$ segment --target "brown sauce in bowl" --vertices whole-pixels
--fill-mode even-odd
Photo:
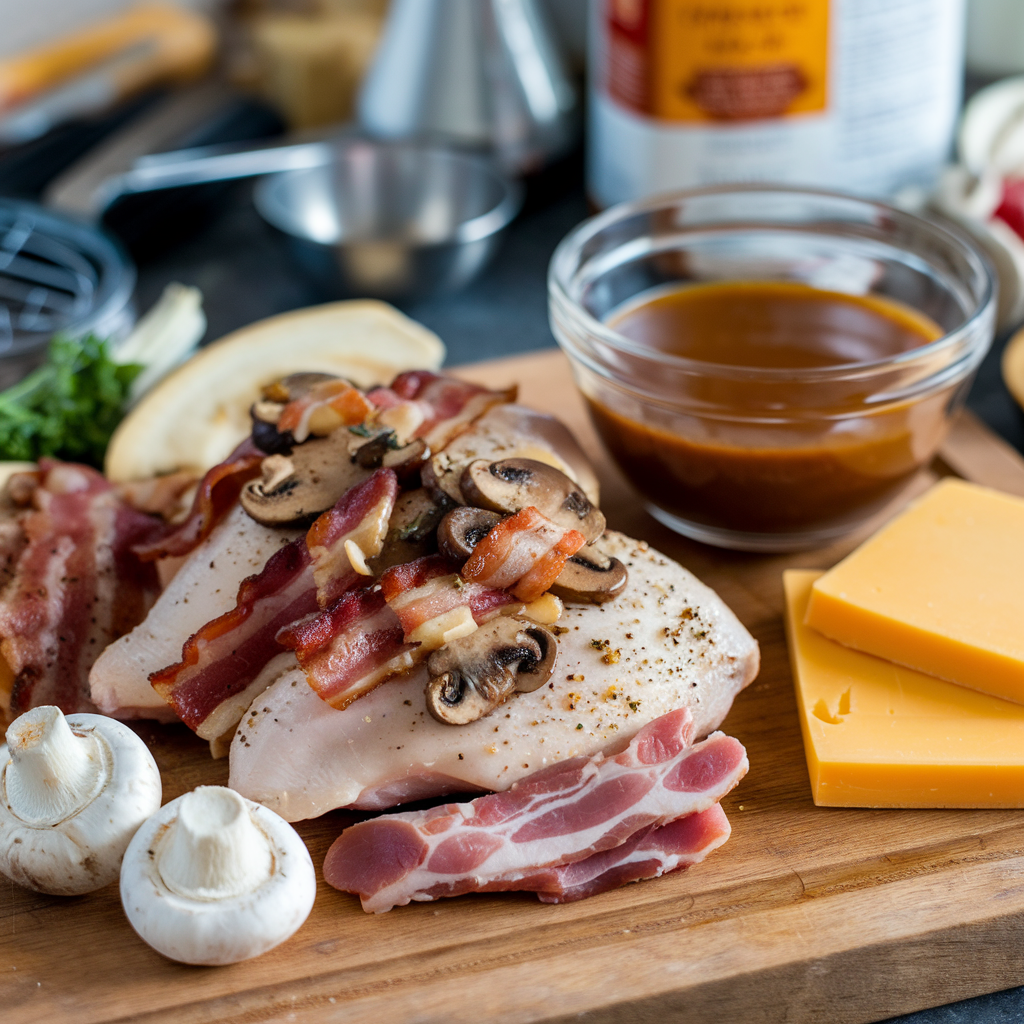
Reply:
[[[587,399],[598,433],[634,486],[657,507],[684,520],[730,531],[771,534],[815,531],[858,520],[893,497],[933,452],[945,430],[949,391],[879,412],[862,403],[865,397],[827,384],[775,382],[773,396],[782,398],[778,423],[754,408],[770,386],[710,371],[693,386],[698,405],[715,407],[712,416],[683,410],[675,417],[652,406],[638,417],[618,411],[591,396]],[[618,312],[608,322],[617,332],[647,348],[719,366],[803,370],[886,360],[934,341],[944,333],[930,318],[895,301],[875,296],[853,296],[786,282],[731,282],[692,286],[667,292]],[[786,419],[786,393],[797,403],[810,394],[819,411],[811,417],[801,412]]]
[[[656,350],[704,362],[756,368],[810,368],[869,362],[894,356],[940,338],[943,332],[931,319],[903,304],[878,296],[855,296],[788,282],[726,282],[675,289],[616,313],[608,324],[624,336]]]

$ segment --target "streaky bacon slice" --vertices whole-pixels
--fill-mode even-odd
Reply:
[[[358,590],[342,597],[324,612],[310,616],[283,629],[278,635],[278,641],[285,647],[293,649],[312,689],[331,706],[341,709],[389,678],[410,668],[425,656],[418,653],[417,645],[405,643],[401,625],[380,590]]]
[[[308,530],[305,540],[312,556],[319,607],[325,608],[354,585],[354,570],[345,546],[350,540],[358,546],[363,556],[368,557],[378,554],[383,543],[399,491],[397,476],[392,469],[378,469],[366,480],[350,489],[333,508],[323,513]]]
[[[133,553],[133,546],[147,542],[164,529],[161,521],[137,511],[119,499],[114,487],[90,467],[41,459],[36,485],[26,497],[34,507],[19,519],[25,542],[0,602],[0,649],[15,676],[8,709],[14,716],[42,704],[56,704],[66,713],[96,710],[89,697],[88,670],[106,646],[141,622],[160,591],[155,567],[142,564]]]
[[[635,834],[627,842],[612,850],[600,852],[580,861],[546,869],[525,888],[536,893],[541,902],[552,903],[574,902],[640,880],[659,877],[698,864],[728,840],[732,828],[719,803],[704,811],[685,816],[660,827],[652,826]]]
[[[163,535],[135,545],[134,552],[139,559],[146,562],[172,556],[182,556],[191,552],[203,541],[234,504],[245,484],[260,474],[261,463],[265,457],[247,437],[226,460],[207,471],[200,482],[189,515],[177,527],[165,527]]]
[[[585,537],[577,531],[560,526],[538,511],[535,507],[529,506],[497,523],[480,541],[461,571],[462,579],[501,589],[509,589],[517,599],[527,603],[537,599],[549,589],[562,571],[568,558],[585,545]]]
[[[319,382],[306,395],[288,402],[283,409],[276,425],[280,433],[289,432],[297,443],[305,441],[311,433],[311,419],[319,412],[328,422],[323,432],[343,426],[362,424],[374,409],[362,392],[343,378]]]
[[[345,540],[385,531],[399,489],[393,471],[384,468],[347,492],[334,507],[321,515],[306,534],[273,554],[261,571],[241,582],[234,608],[203,626],[184,643],[181,661],[150,675],[150,682],[181,719],[204,739],[215,740],[235,726],[256,694],[251,688],[261,685],[261,673],[268,663],[285,649],[277,639],[279,630],[318,610],[318,599],[329,600],[345,593],[364,579],[354,571],[345,552]]]
[[[554,764],[524,779],[505,792],[480,797],[468,803],[443,805],[424,811],[385,815],[348,827],[328,850],[323,877],[336,888],[359,894],[365,911],[379,913],[410,902],[480,890],[528,888],[542,870],[573,863],[622,846],[637,833],[710,809],[741,780],[748,767],[745,751],[739,742],[718,732],[691,747],[692,716],[687,708],[668,713],[640,730],[624,751],[614,756],[581,757]]]
[[[387,570],[376,587],[348,593],[326,609],[280,630],[278,642],[294,651],[312,689],[331,706],[341,709],[392,677],[417,666],[443,642],[443,626],[427,637],[425,627],[464,608],[478,626],[499,613],[503,607],[515,601],[507,593],[475,584],[462,584],[448,560],[434,554]]]
[[[379,583],[384,596],[402,626],[407,641],[421,640],[426,625],[465,608],[479,626],[492,618],[508,605],[517,603],[516,599],[504,590],[474,582],[465,582],[458,574],[456,565],[440,555],[430,555],[385,571]]]
[[[403,443],[422,437],[432,452],[437,452],[492,406],[516,401],[516,387],[496,392],[465,381],[422,370],[400,373],[389,387],[372,389],[366,397],[379,411],[402,410],[408,414],[401,419],[415,426],[404,431]],[[393,412],[381,419],[383,423],[400,422]]]
[[[204,625],[183,644],[181,661],[151,674],[149,681],[184,723],[204,739],[215,740],[235,726],[248,706],[242,695],[271,659],[283,651],[275,638],[278,630],[317,609],[312,562],[304,537],[300,537],[273,554],[259,573],[246,578],[240,585],[235,608]]]

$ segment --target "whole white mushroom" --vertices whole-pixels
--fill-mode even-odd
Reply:
[[[7,729],[5,745],[0,746],[0,873],[33,890],[56,895],[80,895],[103,887],[117,879],[123,854],[138,827],[159,808],[162,793],[159,769],[144,742],[124,724],[104,716],[84,713],[66,716],[55,706],[41,706],[23,714]]]
[[[289,938],[307,918],[314,902],[316,886],[314,867],[305,845],[293,828],[275,813],[225,787],[203,786],[167,804],[139,829],[126,852],[121,869],[121,899],[127,918],[140,937],[156,950],[171,959],[197,965],[230,964],[262,954]]]

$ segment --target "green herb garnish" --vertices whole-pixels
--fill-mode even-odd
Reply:
[[[57,335],[51,342],[46,363],[23,380],[0,394],[0,458],[33,462],[43,455],[101,466],[109,439],[123,415],[131,383],[143,368],[138,364],[119,364],[111,356],[106,342],[91,334],[80,341]]]

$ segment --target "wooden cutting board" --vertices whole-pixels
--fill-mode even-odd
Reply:
[[[270,1021],[425,1022],[629,1021],[864,1022],[1024,983],[1024,811],[895,811],[816,808],[811,799],[784,637],[781,573],[786,566],[828,567],[857,541],[794,556],[761,556],[719,551],[677,538],[649,518],[600,450],[560,353],[544,353],[465,368],[464,376],[493,386],[519,382],[524,403],[559,415],[571,425],[598,466],[609,525],[650,541],[716,588],[760,642],[763,666],[759,677],[739,698],[723,727],[748,747],[751,772],[724,804],[734,827],[730,843],[697,868],[565,906],[545,906],[526,894],[467,896],[368,916],[355,899],[321,884],[312,916],[293,939],[258,960],[223,968],[191,968],[166,961],[138,940],[122,915],[116,886],[76,900],[56,899],[0,883],[0,1018],[5,1022],[173,1021],[177,1023]],[[955,430],[933,472],[954,472],[1024,496],[1024,460],[969,416]],[[142,726],[163,773],[165,801],[199,784],[225,783],[228,768],[182,727]],[[318,867],[347,818],[337,813],[298,826]]]

